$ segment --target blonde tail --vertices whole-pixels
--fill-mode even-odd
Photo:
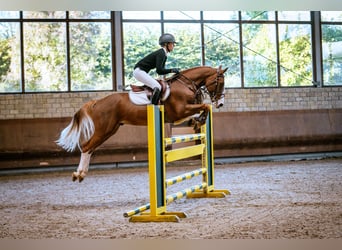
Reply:
[[[60,146],[67,151],[72,152],[77,146],[81,151],[81,144],[89,140],[94,134],[95,129],[93,121],[86,111],[83,113],[81,108],[73,117],[72,121],[70,123],[61,133],[60,138],[55,142]]]

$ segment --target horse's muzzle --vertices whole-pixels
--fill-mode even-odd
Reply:
[[[220,98],[216,103],[216,108],[219,108],[223,106],[224,104],[224,97]]]

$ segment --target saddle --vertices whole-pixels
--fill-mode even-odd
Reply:
[[[151,101],[153,93],[153,89],[149,87],[144,85],[142,86],[132,84],[130,85],[131,89],[128,94],[129,94],[129,98],[132,103],[138,105],[146,105],[151,104]],[[170,93],[170,89],[169,85],[166,81],[162,80],[157,80],[158,82],[161,86],[161,96],[160,101],[164,101],[169,97]]]
[[[133,85],[133,83],[130,87],[133,92],[140,92],[144,91],[149,99],[151,99],[153,91],[153,89],[145,85],[139,86],[141,85]],[[169,87],[167,82],[161,79],[156,79],[161,86],[161,94],[162,98],[160,98],[165,100],[167,97],[165,99],[165,95],[167,91],[168,87]]]

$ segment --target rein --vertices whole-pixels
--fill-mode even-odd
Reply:
[[[204,90],[200,87],[202,86],[198,86],[195,81],[194,81],[183,74],[180,73],[178,78],[177,76],[176,80],[177,80],[192,91],[195,95],[195,100],[199,103],[201,103],[204,98],[204,94],[203,92]],[[179,78],[183,77],[188,81],[192,84],[190,85],[188,84]],[[192,87],[192,88],[190,87],[191,85]]]
[[[180,73],[178,78],[175,79],[179,81],[180,81],[180,82],[191,90],[195,93],[196,93],[196,92],[199,88],[196,83],[196,82],[184,75]],[[182,77],[183,77],[188,81],[192,84],[190,85],[194,88],[190,88],[189,85],[180,79]]]

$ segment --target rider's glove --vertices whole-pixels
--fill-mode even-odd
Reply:
[[[171,73],[179,74],[180,72],[181,71],[177,68],[172,68],[171,71]]]

